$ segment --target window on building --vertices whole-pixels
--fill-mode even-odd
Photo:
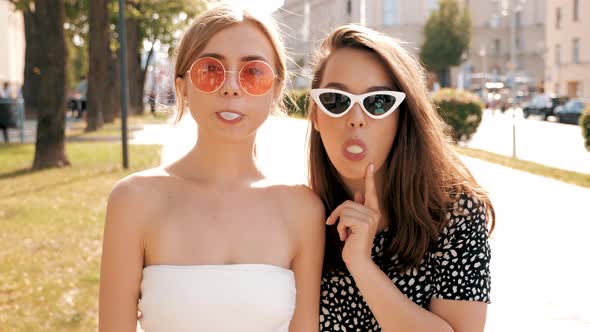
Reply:
[[[560,66],[561,64],[561,48],[559,44],[555,46],[555,64],[556,66]]]
[[[489,21],[489,25],[490,27],[495,29],[499,27],[500,17],[499,15],[494,13],[494,14],[491,15]]]
[[[522,14],[520,10],[515,12],[515,23],[516,27],[521,27],[522,25]]]
[[[501,51],[501,44],[500,39],[494,39],[494,48],[493,50],[496,55],[500,55]]]
[[[556,29],[560,29],[561,27],[561,8],[559,7],[557,8],[556,9]]]
[[[571,98],[575,98],[580,96],[580,85],[578,81],[568,81],[567,84],[567,96]],[[578,108],[576,104],[575,106],[575,101],[573,101],[571,106],[573,106],[573,108]]]
[[[352,0],[347,0],[346,12],[349,17],[352,13]]]
[[[400,19],[399,0],[384,0],[383,5],[383,24],[387,26],[397,25],[400,24]]]
[[[580,0],[574,0],[573,13],[573,19],[574,21],[578,21],[580,17],[581,12],[580,11]]]
[[[580,62],[580,42],[579,38],[574,38],[576,39],[573,39],[572,47],[573,63],[579,64]]]

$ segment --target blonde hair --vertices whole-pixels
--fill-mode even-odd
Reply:
[[[418,266],[425,253],[448,222],[447,211],[466,193],[485,207],[492,230],[495,222],[495,213],[488,195],[477,183],[469,171],[454,152],[445,133],[445,125],[430,100],[426,84],[426,72],[420,62],[395,39],[368,28],[355,25],[345,25],[332,32],[322,44],[316,58],[313,73],[312,88],[319,88],[326,64],[333,53],[341,49],[355,49],[368,52],[376,56],[388,71],[394,89],[406,93],[406,98],[400,107],[399,125],[394,143],[384,165],[384,191],[381,204],[385,215],[390,221],[389,226],[387,256],[398,255],[400,262],[399,270]],[[344,201],[352,198],[329,159],[319,133],[310,125],[309,141],[309,185],[322,198],[328,214]],[[327,231],[325,265],[329,269],[342,265],[338,236],[333,229]],[[313,118],[317,109],[309,100],[309,118]]]
[[[176,50],[176,60],[174,74],[175,78],[183,77],[197,57],[202,51],[208,42],[214,35],[222,30],[234,25],[242,23],[252,23],[258,27],[267,37],[272,44],[276,59],[276,67],[274,69],[279,81],[284,82],[287,74],[286,61],[286,53],[284,45],[281,39],[278,27],[275,21],[270,14],[257,13],[235,4],[225,3],[221,3],[201,14],[197,18],[183,35],[179,46]],[[176,96],[176,102],[178,109],[178,114],[177,121],[181,118],[185,107],[183,98],[179,93],[178,88],[175,84]],[[280,93],[279,102],[284,92],[284,85]]]

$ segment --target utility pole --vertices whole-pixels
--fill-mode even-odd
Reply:
[[[482,58],[482,83],[482,98],[488,102],[488,97],[486,83],[487,85],[487,64],[486,57],[487,53],[485,44],[483,45],[480,50],[479,54]]]
[[[122,133],[122,143],[123,165],[123,169],[128,169],[129,165],[128,156],[127,121],[127,108],[128,92],[127,69],[126,30],[125,13],[124,15],[125,7],[124,0],[119,0],[119,32],[120,54],[119,52],[120,60],[120,67],[121,71],[120,75],[121,79],[120,85],[121,95],[121,111]]]
[[[515,112],[516,80],[515,69],[517,60],[516,59],[516,51],[517,47],[516,40],[517,28],[519,28],[517,20],[517,14],[521,11],[526,0],[509,0],[509,4],[508,13],[510,21],[510,64],[509,73],[510,93],[512,101],[512,134],[513,138],[512,157],[516,159],[517,158],[516,151],[516,125]]]
[[[514,101],[515,91],[515,71],[516,57],[515,53],[516,49],[516,9],[514,5],[514,0],[510,0],[510,9],[509,13],[510,17],[510,69],[509,75],[510,89],[510,94],[512,97],[512,101]],[[512,158],[516,159],[516,135],[515,116],[515,112],[514,103],[512,103],[512,138],[513,143],[512,150]]]

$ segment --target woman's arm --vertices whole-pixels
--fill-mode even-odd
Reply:
[[[432,299],[430,311],[423,308],[413,302],[403,294],[380,268],[372,262],[349,264],[348,267],[364,299],[384,332],[393,331],[483,331],[486,317],[487,304],[483,302],[446,300],[440,299]]]
[[[435,258],[436,271],[433,276],[435,289],[433,297],[431,311],[426,310],[410,300],[398,289],[390,278],[373,262],[370,254],[378,223],[381,217],[374,179],[374,168],[370,164],[365,177],[365,194],[355,193],[355,202],[347,201],[336,208],[328,218],[327,224],[332,225],[338,220],[337,227],[341,241],[345,241],[342,257],[359,290],[383,331],[482,331],[485,323],[489,285],[489,250],[485,217],[486,207],[465,196],[458,202],[458,207],[449,214],[449,222],[444,236],[439,241],[437,252],[441,258]],[[474,299],[482,302],[435,300],[453,298],[457,292],[454,288],[464,290],[463,294],[471,294],[474,290],[479,293]],[[457,257],[457,269],[462,269],[459,273],[449,268],[454,265],[442,261],[451,256]]]
[[[295,225],[298,241],[298,248],[292,263],[296,284],[296,300],[295,311],[289,328],[290,332],[299,331],[303,332],[318,331],[319,327],[319,312],[320,286],[323,260],[325,236],[324,209],[322,202],[316,195],[307,188],[298,188],[298,199],[290,201],[291,211],[295,211],[292,221]]]
[[[115,186],[108,200],[104,233],[100,278],[99,311],[99,331],[137,331],[138,303],[140,292],[140,285],[143,267],[143,254],[144,250],[142,236],[141,217],[144,207],[140,207],[138,197],[146,198],[135,190],[132,178],[121,182]]]

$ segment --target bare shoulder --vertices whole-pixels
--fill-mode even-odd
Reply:
[[[118,199],[122,199],[126,200],[126,203],[131,203],[135,200],[142,200],[150,196],[150,189],[153,189],[161,179],[169,176],[165,170],[161,168],[153,168],[131,174],[118,181],[113,188],[109,197],[109,201],[111,198]]]
[[[325,214],[323,202],[318,195],[305,185],[279,185],[276,189],[279,193],[278,197],[280,206],[286,219],[291,221],[296,228],[300,228],[307,231],[316,230],[324,230]]]
[[[107,208],[107,217],[114,216],[116,219],[133,220],[141,221],[158,210],[158,192],[164,179],[170,176],[161,168],[152,168],[144,171],[133,173],[118,181],[113,188],[109,196]]]

